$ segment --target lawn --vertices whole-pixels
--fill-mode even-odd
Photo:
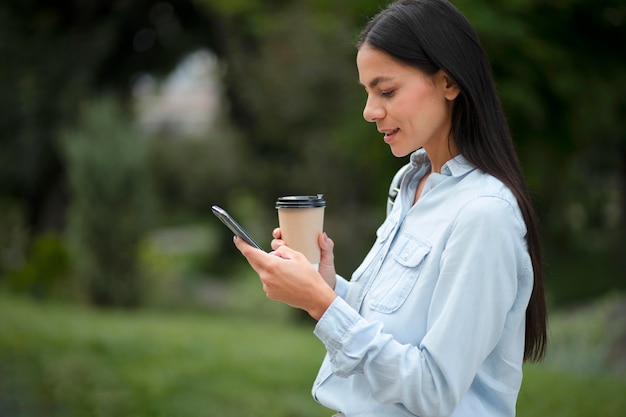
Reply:
[[[298,324],[282,315],[205,312],[181,313],[147,311],[131,312],[115,312],[48,303],[42,304],[0,294],[0,416],[22,417],[51,416],[75,417],[98,416],[239,417],[243,416],[292,417],[330,416],[332,412],[315,403],[310,396],[310,386],[323,355],[323,348],[311,331],[311,325]],[[527,366],[517,414],[522,417],[626,416],[626,377],[587,369],[565,369],[557,360],[545,364]]]
[[[81,416],[213,416],[228,417],[255,416],[293,416],[303,417],[328,416],[329,412],[311,400],[310,386],[323,355],[323,349],[307,327],[264,318],[256,319],[220,315],[104,312],[74,307],[36,304],[2,296],[0,303],[0,416]]]

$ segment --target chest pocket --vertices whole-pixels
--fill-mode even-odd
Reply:
[[[378,275],[370,290],[370,300],[369,305],[372,310],[387,314],[392,313],[403,305],[419,277],[423,265],[423,261],[431,249],[431,245],[425,242],[406,235],[401,235],[393,246]]]

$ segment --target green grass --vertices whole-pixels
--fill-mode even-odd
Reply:
[[[581,374],[561,369],[556,369],[545,366],[531,365],[525,367],[524,380],[517,407],[519,417],[626,417],[626,378],[613,375],[597,374]]]
[[[323,348],[307,325],[297,325],[281,314],[209,313],[122,312],[100,311],[83,307],[39,303],[0,294],[0,416],[61,416],[65,417],[106,416],[230,417],[253,416],[299,417],[330,416],[332,412],[315,403],[310,395],[310,387],[323,355]],[[524,382],[518,404],[519,417],[611,417],[626,416],[626,376],[608,373],[606,369],[566,368],[567,356],[559,350],[568,344],[567,337],[579,330],[583,336],[591,326],[590,317],[598,324],[597,314],[577,321],[569,314],[555,317],[552,324],[556,350],[544,365],[526,365]],[[575,364],[583,355],[583,346],[575,349]]]
[[[0,415],[19,416],[233,416],[328,416],[329,412],[311,399],[310,386],[323,356],[323,347],[316,341],[311,329],[265,318],[257,319],[199,315],[168,315],[156,313],[101,312],[82,308],[37,304],[2,296],[0,302]]]

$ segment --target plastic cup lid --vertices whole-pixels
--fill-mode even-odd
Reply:
[[[302,208],[325,207],[326,203],[323,194],[318,194],[315,196],[289,196],[279,197],[276,202],[276,208]]]

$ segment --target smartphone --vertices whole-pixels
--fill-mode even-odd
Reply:
[[[243,228],[240,224],[233,219],[225,210],[218,206],[212,205],[212,210],[216,217],[217,217],[237,236],[241,238],[245,241],[252,246],[257,248],[263,250],[254,240]]]

